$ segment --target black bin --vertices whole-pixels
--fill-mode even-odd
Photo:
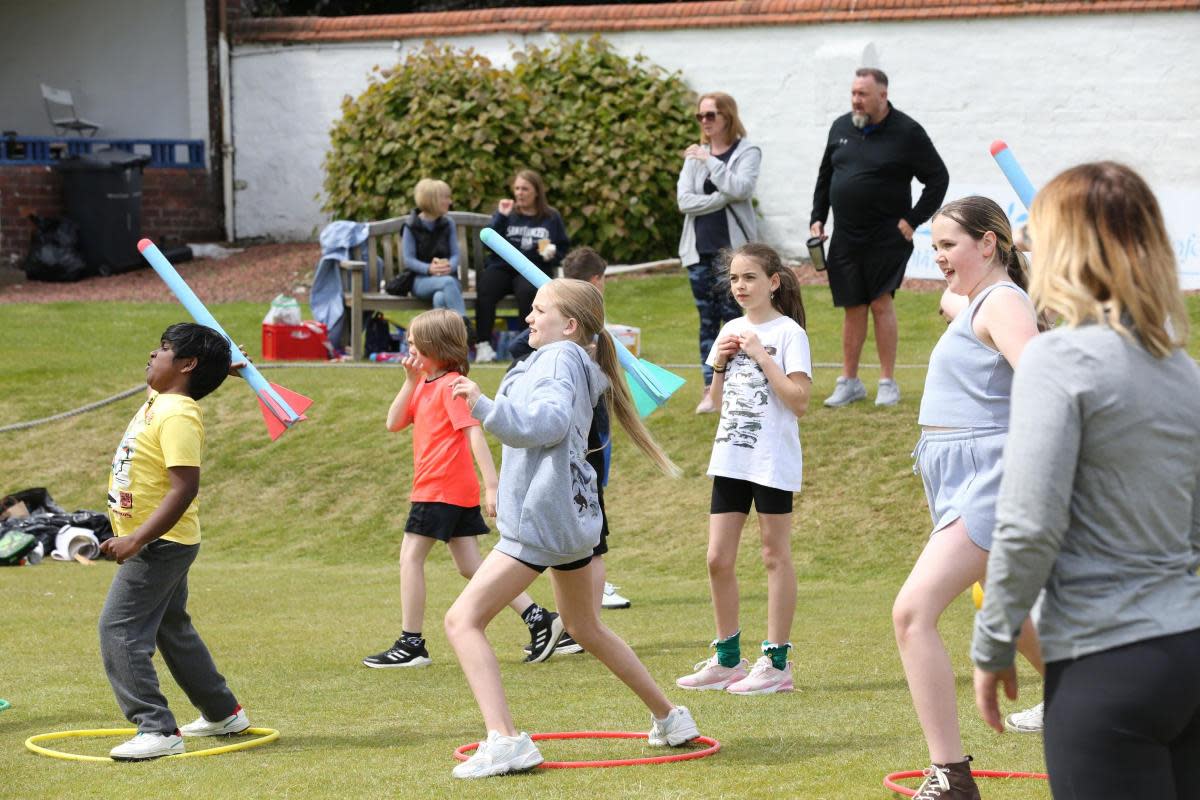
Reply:
[[[56,166],[63,179],[65,215],[79,226],[80,243],[84,259],[90,268],[102,275],[110,275],[146,265],[136,248],[141,235],[142,173],[151,156],[111,149],[62,159]]]

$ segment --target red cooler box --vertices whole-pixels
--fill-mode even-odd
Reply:
[[[326,325],[310,320],[297,325],[262,324],[262,354],[264,359],[269,361],[282,360],[328,360]]]

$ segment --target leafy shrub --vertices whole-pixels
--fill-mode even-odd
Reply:
[[[373,220],[406,214],[413,204],[411,190],[422,177],[438,177],[451,184],[457,209],[492,213],[497,200],[508,195],[511,176],[523,166],[539,171],[546,181],[549,202],[561,212],[573,241],[592,246],[615,263],[674,255],[682,221],[674,199],[682,150],[695,135],[691,121],[696,98],[678,76],[646,63],[644,56],[625,60],[597,36],[584,41],[563,40],[548,49],[531,45],[515,53],[512,70],[500,69],[477,53],[428,44],[391,70],[381,70],[361,96],[343,100],[343,117],[331,129],[332,146],[325,159],[326,210],[341,218]]]

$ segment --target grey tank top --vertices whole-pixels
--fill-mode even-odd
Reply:
[[[1001,281],[986,288],[951,322],[931,353],[918,421],[923,426],[984,429],[1008,427],[1013,369],[1001,353],[980,341],[973,329],[973,319],[985,298],[992,292],[1002,287],[1018,292],[1028,301],[1028,295],[1011,281]]]

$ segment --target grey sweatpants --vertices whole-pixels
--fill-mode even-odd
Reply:
[[[122,712],[143,733],[172,733],[179,727],[162,694],[152,660],[156,645],[176,682],[207,720],[218,721],[233,714],[238,704],[187,614],[187,573],[200,548],[157,539],[118,568],[99,619],[100,648],[104,666]]]

